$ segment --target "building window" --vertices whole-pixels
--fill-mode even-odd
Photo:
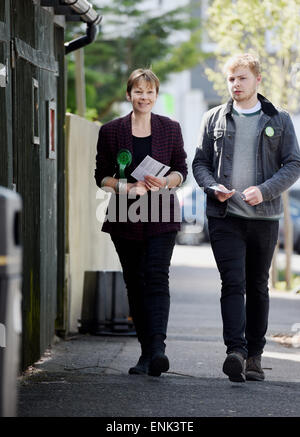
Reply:
[[[56,154],[57,138],[56,131],[57,133],[56,124],[56,103],[53,101],[48,101],[47,104],[47,158],[50,159],[56,159]]]
[[[33,126],[32,124],[33,140],[33,144],[38,145],[40,144],[39,131],[39,96],[38,92],[39,88],[39,84],[37,80],[33,78],[32,81],[32,120]]]

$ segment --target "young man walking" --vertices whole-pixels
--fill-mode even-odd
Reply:
[[[261,78],[259,61],[252,54],[243,54],[232,57],[226,64],[224,69],[231,98],[226,104],[213,108],[205,114],[202,121],[200,137],[193,164],[194,178],[207,194],[207,211],[210,240],[222,283],[221,292],[221,310],[223,322],[223,335],[227,356],[223,365],[223,371],[233,382],[243,382],[246,380],[264,381],[265,376],[261,366],[261,358],[266,340],[265,335],[267,330],[269,306],[268,285],[269,271],[278,236],[278,222],[283,213],[281,193],[289,188],[300,176],[300,157],[299,148],[292,122],[287,112],[276,107],[257,91]]]

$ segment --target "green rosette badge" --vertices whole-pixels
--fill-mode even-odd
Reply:
[[[120,149],[117,156],[117,162],[119,166],[119,170],[120,178],[123,179],[125,178],[125,168],[131,164],[132,160],[132,155],[130,151],[126,149]]]

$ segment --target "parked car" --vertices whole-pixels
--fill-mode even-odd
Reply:
[[[206,213],[206,196],[202,189],[198,187],[187,185],[178,190],[177,193],[181,209],[181,218],[182,222],[181,227],[181,231],[178,232],[176,241],[178,244],[197,245],[207,241],[209,241]]]
[[[300,197],[298,198],[299,193],[300,195],[300,190],[290,190],[289,193],[289,198],[290,214],[293,227],[293,243],[294,251],[300,254]],[[279,222],[279,246],[282,247],[284,246],[284,217]]]

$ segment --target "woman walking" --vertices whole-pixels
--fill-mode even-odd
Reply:
[[[159,213],[153,221],[153,194],[164,192],[181,185],[187,176],[186,154],[184,150],[180,124],[170,119],[151,112],[159,93],[159,79],[150,69],[138,69],[133,71],[128,80],[126,96],[132,107],[132,111],[127,115],[105,124],[100,129],[97,147],[95,178],[98,186],[116,193],[116,198],[134,193],[139,198],[146,197],[149,212],[138,220],[130,220],[130,213],[125,221],[122,203],[117,201],[117,220],[110,220],[109,215],[101,230],[109,233],[116,249],[122,266],[125,283],[127,288],[130,311],[141,347],[141,355],[136,365],[128,370],[130,374],[148,374],[156,377],[169,369],[169,360],[165,353],[165,343],[170,305],[169,282],[169,268],[177,231],[181,228],[176,213],[176,198],[172,196],[161,196]],[[147,155],[171,168],[164,177],[146,175],[143,180],[136,181],[130,174]],[[170,218],[166,221],[161,210],[168,198]],[[126,202],[127,214],[133,200]]]

